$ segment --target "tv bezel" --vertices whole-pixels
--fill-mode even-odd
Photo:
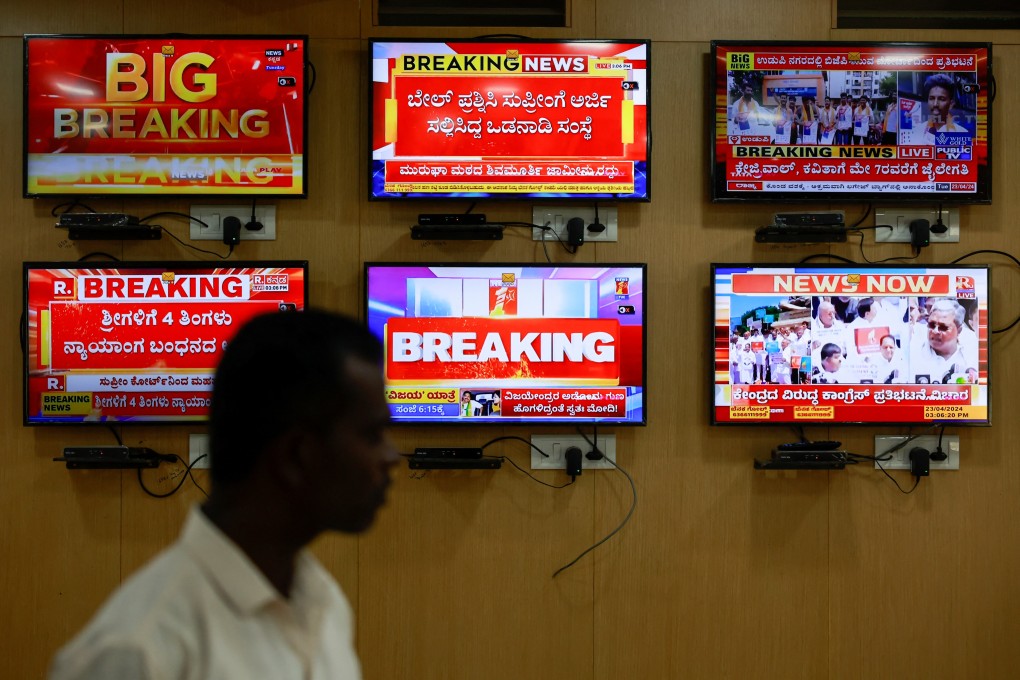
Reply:
[[[894,427],[903,426],[908,427],[945,426],[990,427],[992,423],[991,373],[992,365],[992,316],[991,303],[992,293],[991,266],[986,264],[898,263],[862,263],[762,262],[757,263],[739,262],[711,262],[710,267],[710,279],[711,311],[709,344],[709,408],[710,424],[714,426],[733,426],[806,427],[810,426],[833,427],[845,425],[879,427],[887,426]],[[983,422],[950,420],[912,421],[828,421],[816,420],[794,421],[732,420],[721,421],[716,419],[715,387],[715,359],[716,327],[715,323],[716,271],[721,268],[765,268],[788,269],[799,268],[830,269],[836,271],[851,269],[855,271],[903,270],[908,268],[929,269],[978,269],[986,271],[987,295],[986,325],[987,329],[986,381],[987,416]]]
[[[28,274],[30,270],[77,269],[164,269],[177,271],[190,270],[236,269],[265,267],[292,268],[301,268],[304,274],[304,310],[309,306],[309,260],[275,260],[254,260],[214,262],[191,260],[101,261],[23,261],[22,266],[22,325],[19,333],[22,347],[22,424],[26,427],[61,427],[76,426],[81,427],[104,426],[203,426],[208,420],[118,420],[86,421],[52,421],[40,422],[30,420],[29,409],[29,354],[28,321],[29,297]]]
[[[587,203],[610,202],[651,202],[652,156],[652,119],[651,88],[652,76],[651,39],[619,39],[531,38],[509,36],[496,38],[373,38],[368,40],[368,88],[367,99],[368,121],[368,152],[367,194],[369,202],[410,201],[451,201],[466,202],[489,201],[510,201]],[[373,139],[374,133],[374,91],[372,65],[375,43],[434,43],[506,43],[529,44],[537,43],[560,44],[644,44],[646,49],[646,85],[645,94],[646,142],[645,159],[646,191],[644,196],[616,196],[612,194],[575,196],[568,195],[540,196],[524,193],[498,193],[468,192],[468,195],[433,194],[414,194],[374,195],[372,188]]]
[[[308,77],[310,61],[309,56],[309,35],[293,33],[267,34],[237,34],[217,33],[203,34],[181,33],[164,34],[134,33],[119,34],[101,33],[92,34],[86,33],[48,34],[25,33],[23,39],[22,144],[22,193],[24,198],[67,198],[83,200],[91,198],[137,198],[192,199],[197,198],[250,200],[254,198],[271,199],[307,199],[309,190],[309,129],[309,100]],[[301,41],[304,58],[303,78],[305,87],[301,90],[302,114],[302,193],[262,193],[255,191],[236,192],[168,193],[160,191],[132,192],[128,193],[112,191],[90,193],[67,193],[57,192],[29,193],[28,156],[29,58],[29,43],[31,39],[155,40],[164,39],[187,40],[266,40]]]
[[[611,421],[592,419],[563,420],[552,422],[542,419],[501,422],[496,420],[464,419],[450,419],[430,421],[408,421],[392,417],[391,421],[395,426],[456,427],[474,426],[495,427],[565,427],[584,426],[607,427],[639,427],[648,425],[648,344],[647,263],[625,262],[600,262],[594,263],[572,262],[548,263],[513,261],[483,262],[445,262],[429,263],[398,261],[369,261],[364,263],[362,281],[362,312],[367,326],[369,315],[369,303],[368,276],[370,267],[474,268],[568,268],[572,269],[587,268],[591,269],[638,268],[642,273],[642,303],[643,311],[641,319],[642,338],[641,342],[642,360],[642,404],[640,421]]]
[[[847,202],[933,204],[941,203],[958,205],[973,204],[992,204],[993,125],[992,98],[995,94],[992,46],[991,42],[943,41],[858,41],[836,40],[832,41],[772,40],[727,40],[711,40],[709,53],[710,65],[711,108],[707,117],[709,128],[709,157],[710,169],[709,180],[710,198],[713,203],[743,202],[748,203],[792,203]],[[898,47],[939,48],[951,47],[972,48],[983,48],[987,50],[987,71],[989,98],[986,116],[987,134],[987,166],[984,171],[983,181],[979,173],[977,194],[896,192],[851,192],[834,194],[825,192],[739,192],[721,191],[719,182],[725,182],[725,177],[719,178],[720,169],[717,159],[716,121],[718,88],[718,47],[736,47],[740,46],[781,48],[786,47]]]

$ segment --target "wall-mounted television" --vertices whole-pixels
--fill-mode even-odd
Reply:
[[[988,266],[943,265],[891,265],[713,264],[714,336],[712,422],[716,424],[990,424],[990,372],[989,271]]]
[[[256,315],[281,310],[303,311],[307,304],[307,261],[234,262],[229,264],[166,262],[26,262],[23,266],[24,294],[24,423],[28,425],[137,423],[168,424],[202,421],[207,419],[214,373],[223,349],[242,325]]]
[[[26,35],[24,39],[24,196],[29,197],[62,196],[154,196],[177,195],[304,197],[307,193],[307,98],[306,88],[307,38],[300,35]]]
[[[642,264],[572,264],[544,265],[516,263],[432,265],[370,262],[365,265],[366,320],[370,329],[385,343],[384,383],[394,422],[424,424],[590,424],[645,425],[646,319],[646,267]]]
[[[991,147],[992,51],[990,43],[766,42],[713,41],[711,48],[714,99],[711,116],[712,200],[815,201],[844,200],[991,203]]]
[[[507,199],[650,200],[650,42],[646,40],[544,40],[504,39],[494,40],[370,40],[371,61],[369,199]]]

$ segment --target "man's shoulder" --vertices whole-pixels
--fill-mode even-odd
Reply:
[[[82,631],[57,654],[51,678],[79,677],[73,669],[112,663],[154,665],[166,664],[166,658],[180,658],[180,654],[170,653],[188,645],[198,634],[199,627],[194,625],[200,602],[210,594],[204,589],[199,567],[179,545],[174,545],[158,555],[132,576],[112,594]]]

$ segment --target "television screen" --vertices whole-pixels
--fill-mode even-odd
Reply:
[[[370,199],[423,198],[544,198],[598,200],[649,200],[650,148],[649,91],[650,42],[646,40],[515,40],[371,41],[371,126]]]
[[[306,37],[298,36],[26,35],[24,41],[24,193],[26,197],[82,195],[306,196]]]
[[[831,200],[835,197],[873,201],[905,201],[991,203],[991,44],[985,43],[738,42],[712,42],[713,77],[712,200]]]
[[[386,352],[384,381],[394,423],[597,424],[632,425],[645,423],[645,264],[452,264],[432,266],[403,263],[366,263],[366,316],[369,328],[384,342]]]
[[[989,270],[986,266],[945,265],[781,265],[713,264],[714,318],[714,392],[712,415],[713,423],[779,424],[900,423],[989,424]]]
[[[29,425],[60,424],[160,423],[164,424],[203,421],[207,418],[214,373],[223,349],[243,323],[258,314],[280,310],[303,310],[307,302],[307,262],[264,262],[217,264],[195,262],[28,262],[23,264],[25,305],[24,366],[24,423]]]

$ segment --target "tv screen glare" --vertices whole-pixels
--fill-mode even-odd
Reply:
[[[160,36],[156,35],[26,35],[24,39],[24,196],[31,197],[80,195],[101,196],[153,196],[176,195],[305,197],[307,193],[306,36],[293,35],[257,36],[229,35]]]
[[[134,423],[169,424],[207,420],[215,368],[226,345],[243,324],[258,314],[282,310],[301,311],[307,304],[307,261],[262,261],[218,265],[196,262],[26,262],[23,266],[25,311],[24,396],[24,422],[28,425]]]
[[[371,68],[371,145],[369,199],[443,198],[649,200],[650,139],[649,96],[650,42],[646,40],[516,40],[370,40]]]
[[[714,100],[712,115],[712,200],[795,201],[850,199],[873,201],[991,203],[991,43],[747,42],[714,41],[711,46]]]
[[[522,263],[418,265],[403,263],[365,263],[366,316],[369,328],[385,343],[384,381],[394,423],[485,424],[645,425],[645,264],[564,264],[544,266]]]
[[[714,349],[712,419],[715,424],[774,424],[796,425],[861,423],[884,424],[989,424],[990,371],[989,272],[988,266],[944,265],[792,265],[712,264]]]

